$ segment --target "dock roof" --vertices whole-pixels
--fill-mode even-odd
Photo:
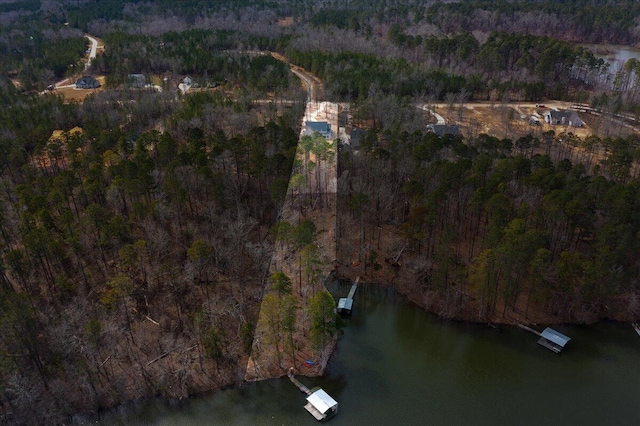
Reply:
[[[333,407],[335,407],[338,403],[322,389],[319,389],[307,397],[307,401],[312,404],[315,408],[323,414]]]
[[[542,337],[554,343],[559,346],[564,347],[569,340],[571,340],[569,337],[552,329],[547,327],[541,334],[541,338]]]
[[[350,310],[352,309],[353,303],[353,299],[349,298],[341,298],[339,299],[338,308],[339,310],[343,309]]]

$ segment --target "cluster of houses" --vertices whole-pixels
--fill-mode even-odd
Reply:
[[[585,125],[584,121],[581,119],[575,111],[563,110],[550,110],[544,114],[545,122],[552,125],[561,125],[575,127],[581,127]],[[447,134],[455,136],[462,136],[461,132],[458,126],[454,124],[430,124],[426,126],[426,130],[434,133],[441,137]],[[531,115],[530,120],[531,124],[540,125],[540,120],[536,117]]]
[[[126,87],[141,89],[148,87],[149,85],[144,74],[138,73],[131,74],[128,74],[126,80]],[[101,83],[95,78],[89,75],[85,75],[75,81],[75,89],[96,89],[101,87]],[[195,83],[191,77],[186,76],[179,83],[178,88],[184,92],[185,91],[192,87],[195,88],[199,87],[198,83]],[[219,83],[215,82],[208,85],[210,87],[216,87]],[[48,89],[52,91],[55,87],[52,84]],[[167,81],[166,77],[164,81]]]

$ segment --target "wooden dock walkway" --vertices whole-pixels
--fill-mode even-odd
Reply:
[[[522,324],[516,324],[522,329],[528,331],[539,336],[541,336],[541,333],[529,327]]]
[[[353,298],[357,290],[360,277],[357,277],[356,281],[353,284],[347,297],[345,298],[340,298],[338,304],[337,308],[337,312],[343,314],[350,314],[352,309],[353,303]]]
[[[291,382],[298,387],[301,392],[307,395],[311,395],[312,392],[308,388],[295,378],[293,372],[293,368],[290,368],[287,373],[288,376]]]
[[[517,325],[522,329],[528,331],[541,337],[537,342],[540,345],[556,353],[560,353],[568,342],[572,339],[559,332],[548,327],[541,332],[539,332],[529,327],[522,324]]]
[[[352,286],[350,291],[347,297],[349,299],[353,299],[354,296],[357,290],[357,289],[359,282],[360,277],[357,277],[357,278],[353,285]]]

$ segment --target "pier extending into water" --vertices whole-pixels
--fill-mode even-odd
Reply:
[[[338,303],[337,310],[338,313],[350,314],[352,310],[353,303],[353,299],[357,290],[360,278],[361,277],[357,277],[356,281],[354,282],[348,295],[346,298],[340,298]]]
[[[560,353],[565,346],[565,345],[572,339],[559,332],[548,327],[541,332],[535,330],[522,324],[518,324],[519,327],[525,330],[533,333],[541,337],[537,342],[537,343],[546,348],[556,353]]]
[[[294,371],[292,366],[288,371],[287,374],[291,382],[295,384],[301,392],[307,395],[307,403],[304,407],[316,420],[323,421],[337,414],[338,403],[322,389],[317,387],[311,390],[304,385],[294,377]]]
[[[287,374],[291,382],[298,387],[299,390],[303,393],[307,395],[311,395],[311,391],[304,385],[298,380],[294,377],[293,371],[293,367],[288,370]]]
[[[517,324],[520,328],[526,331],[528,331],[539,336],[541,336],[541,333],[536,330],[533,329],[525,325],[521,324]]]

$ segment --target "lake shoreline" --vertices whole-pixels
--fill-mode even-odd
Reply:
[[[600,325],[583,327],[567,326],[558,328],[573,338],[565,355],[558,356],[537,345],[535,336],[513,327],[490,328],[477,323],[443,319],[421,309],[392,286],[381,284],[369,284],[360,289],[355,299],[356,305],[329,363],[325,376],[309,380],[302,378],[304,385],[322,387],[343,406],[334,424],[371,424],[373,418],[384,420],[389,408],[405,401],[405,406],[399,408],[406,421],[419,418],[444,403],[458,387],[457,376],[470,386],[455,394],[462,411],[441,410],[431,424],[449,424],[468,419],[472,412],[478,416],[477,424],[489,424],[506,416],[490,410],[476,410],[495,398],[511,398],[517,407],[510,407],[511,411],[536,409],[523,403],[534,394],[547,401],[560,420],[566,422],[571,413],[561,411],[567,402],[581,400],[583,388],[596,393],[600,392],[601,371],[615,370],[607,375],[609,389],[619,383],[619,368],[608,363],[621,343],[628,363],[629,351],[633,355],[637,337],[631,328],[607,320]],[[206,424],[213,422],[222,425],[253,424],[316,424],[303,409],[304,397],[285,377],[254,382],[247,382],[193,395],[181,400],[150,398],[139,400],[111,409],[112,417],[108,417],[109,410],[101,411],[101,424],[132,425]],[[613,398],[586,410],[597,419],[618,408]],[[370,415],[361,411],[361,405],[372,398],[379,398],[380,404]],[[545,390],[555,384],[564,389],[560,401],[551,400]],[[434,385],[438,389],[421,405],[415,405],[411,395],[433,392]],[[331,293],[340,294],[349,286],[343,282],[330,284]],[[584,370],[579,361],[585,357],[601,366]],[[505,391],[495,385],[518,386],[519,392]],[[518,392],[533,393],[527,397],[514,396]],[[634,417],[628,408],[623,414],[627,418]],[[563,372],[570,367],[574,372]]]

